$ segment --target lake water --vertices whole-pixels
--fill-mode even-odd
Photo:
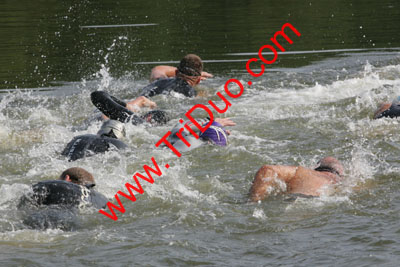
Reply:
[[[0,266],[52,266],[56,264],[78,266],[172,266],[203,265],[226,266],[397,266],[400,259],[400,159],[399,119],[372,120],[372,114],[381,101],[390,101],[400,94],[400,3],[394,0],[376,1],[287,1],[279,4],[275,1],[82,1],[72,4],[67,1],[16,1],[1,0],[0,5],[0,122],[0,184],[2,216],[0,220]],[[82,126],[95,110],[89,98],[91,91],[104,90],[125,100],[134,99],[148,82],[151,68],[158,64],[175,65],[186,53],[197,53],[205,61],[205,70],[216,75],[197,86],[206,95],[192,100],[179,96],[158,96],[152,99],[174,119],[165,126],[150,128],[127,125],[127,142],[131,148],[123,152],[112,151],[70,163],[60,154],[66,143],[79,134],[96,133],[101,123]],[[55,229],[44,231],[31,230],[24,226],[17,207],[18,199],[37,181],[55,179],[67,167],[80,166],[94,174],[99,191],[111,199],[119,191],[144,164],[150,164],[153,155],[162,167],[168,162],[171,167],[152,184],[143,183],[145,193],[137,196],[137,202],[121,199],[127,211],[115,222],[91,209],[81,210],[80,225],[74,232]],[[231,78],[239,79],[245,86],[244,95],[232,101],[232,107],[222,116],[232,118],[236,123],[226,148],[206,146],[177,157],[167,150],[157,149],[153,145],[194,105],[212,100],[221,105],[214,93],[223,90],[224,83]],[[287,201],[284,196],[275,196],[256,204],[247,202],[247,194],[256,171],[264,164],[302,165],[311,168],[325,155],[335,156],[343,162],[346,169],[346,179],[333,193],[319,198]],[[287,21],[295,26],[302,36],[290,35],[294,44],[285,44],[286,53],[279,53],[277,62],[267,66],[265,75],[253,79],[245,70],[246,60],[257,56],[258,51]],[[251,78],[253,86],[246,85]]]

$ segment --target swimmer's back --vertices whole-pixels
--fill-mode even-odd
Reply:
[[[104,208],[108,200],[101,194],[91,188],[91,185],[87,186],[80,185],[60,180],[50,180],[46,181],[40,182],[32,186],[32,192],[22,197],[19,206],[21,207],[30,205],[35,207],[54,205],[69,207],[77,206],[83,204],[93,205],[96,208]]]
[[[155,81],[147,86],[142,90],[141,96],[150,97],[161,94],[167,94],[171,92],[172,91],[185,95],[187,97],[192,97],[196,96],[196,92],[193,87],[192,87],[185,81],[179,78],[173,77],[175,78],[165,78],[159,79]]]
[[[91,134],[85,134],[87,135],[82,135],[74,137],[73,140],[70,141],[62,152],[62,155],[67,156],[71,162],[72,161],[88,156],[99,153],[103,153],[109,150],[112,145],[119,149],[124,149],[128,146],[121,141],[117,139],[104,136],[95,135]]]

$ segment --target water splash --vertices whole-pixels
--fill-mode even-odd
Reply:
[[[101,79],[99,85],[98,90],[105,90],[109,88],[111,83],[113,79],[110,73],[109,61],[113,54],[114,50],[120,42],[121,43],[129,39],[125,36],[121,36],[115,39],[114,38],[112,44],[106,49],[107,51],[104,57],[104,63],[100,65],[101,69],[92,76],[94,76]]]

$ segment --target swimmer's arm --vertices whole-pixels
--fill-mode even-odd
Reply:
[[[163,65],[161,65],[154,67],[151,71],[150,82],[158,79],[163,78],[175,77],[177,68],[175,67]]]
[[[111,95],[109,95],[111,99],[112,99],[117,103],[120,105],[129,109],[127,103],[126,103],[123,101]],[[109,118],[104,114],[102,114],[102,119],[104,120],[108,120]]]
[[[234,122],[229,118],[216,118],[215,121],[216,122],[220,123],[223,126],[234,126],[237,124]]]
[[[207,72],[203,71],[201,73],[201,80],[206,80],[208,78],[212,78],[213,76],[213,75]]]
[[[273,192],[274,188],[277,187],[277,183],[278,183],[277,179],[286,184],[286,186],[295,175],[298,167],[294,166],[272,165],[263,165],[258,171],[255,176],[252,186],[250,190],[250,200],[254,202],[262,200],[268,196]]]
[[[136,112],[138,111],[138,108],[147,107],[151,108],[152,109],[156,107],[157,107],[156,103],[143,96],[141,96],[137,98],[131,101],[130,101],[126,104],[126,108],[131,111]]]
[[[175,77],[176,75],[177,68],[175,67],[165,65],[161,65],[154,67],[151,71],[150,82],[158,79],[163,78]],[[203,71],[201,73],[201,80],[204,80],[208,78],[212,78],[214,76],[213,75],[207,72]]]
[[[378,109],[378,110],[375,111],[374,116],[373,118],[376,119],[380,118],[380,116],[383,112],[387,110],[391,107],[391,103],[385,102],[386,103],[382,103]]]
[[[216,118],[215,121],[219,123],[223,126],[234,126],[237,124],[231,120],[232,119],[226,118]],[[230,130],[225,130],[228,135],[232,134]]]
[[[157,106],[156,103],[143,96],[141,96],[133,100],[126,103],[123,101],[115,97],[110,95],[110,99],[111,98],[116,102],[122,106],[133,112],[138,112],[140,108],[145,107],[149,107],[152,109],[156,107]],[[106,115],[102,114],[103,121],[109,119]]]

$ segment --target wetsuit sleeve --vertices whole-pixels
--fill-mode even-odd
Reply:
[[[112,100],[113,100],[120,105],[126,108],[127,105],[126,102],[123,101],[111,95],[109,95]]]
[[[165,88],[162,86],[160,86],[160,84],[163,80],[164,79],[160,79],[148,85],[142,89],[141,97],[142,96],[148,97],[152,97],[156,95],[162,94]]]
[[[121,122],[125,122],[129,121],[131,115],[135,114],[126,108],[126,103],[110,95],[106,92],[102,91],[96,91],[91,93],[91,100],[94,105],[104,114],[111,119],[120,121]]]

